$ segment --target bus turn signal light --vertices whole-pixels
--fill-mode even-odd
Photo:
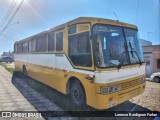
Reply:
[[[95,76],[94,78],[94,75],[86,74],[86,77],[85,78],[89,80],[94,80]]]

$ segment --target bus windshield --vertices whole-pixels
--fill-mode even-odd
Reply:
[[[97,67],[116,67],[119,65],[123,66],[124,65],[140,63],[144,62],[143,57],[140,41],[137,34],[137,30],[126,28],[119,27],[117,26],[106,25],[98,24],[100,25],[95,25],[93,28],[93,48],[94,52],[95,60]]]

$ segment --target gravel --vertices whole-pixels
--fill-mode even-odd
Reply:
[[[137,96],[130,100],[132,102],[139,105],[149,109],[149,110],[154,111],[159,111],[160,113],[160,83],[158,83],[147,81],[146,83],[146,87],[144,93],[143,93],[138,96]]]

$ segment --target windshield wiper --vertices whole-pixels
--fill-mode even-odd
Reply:
[[[129,46],[131,50],[130,53],[131,51],[132,58],[133,56],[133,49],[135,48],[132,48],[132,45],[130,41],[129,42]]]
[[[135,50],[134,52],[134,48],[132,48],[132,45],[130,41],[129,42],[129,46],[131,50],[132,57],[134,57],[133,53],[135,52],[136,55],[137,55],[139,62],[140,65],[142,65],[142,63],[139,56]]]
[[[117,66],[118,71],[122,66],[124,61],[125,53],[124,51],[120,56],[122,56],[121,59],[121,60]]]
[[[141,64],[142,66],[142,61],[141,61],[139,56],[136,51],[134,51],[138,58],[140,66]]]

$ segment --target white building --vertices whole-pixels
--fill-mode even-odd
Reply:
[[[146,64],[146,74],[148,78],[152,73],[156,72],[160,72],[160,45],[152,45],[152,42],[144,40],[141,40],[142,45],[143,49],[143,53]]]

